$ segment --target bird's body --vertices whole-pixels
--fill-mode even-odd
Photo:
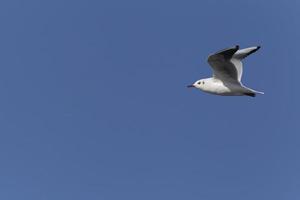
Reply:
[[[213,54],[208,57],[208,62],[211,66],[213,70],[213,77],[204,79],[200,79],[193,84],[188,87],[194,87],[208,93],[225,96],[241,96],[245,95],[254,97],[257,93],[264,94],[262,93],[246,87],[241,83],[243,68],[241,60],[258,50],[261,47],[257,46],[239,50],[239,46],[234,46],[236,47],[226,49]]]
[[[213,77],[211,78],[202,79],[204,84],[201,88],[202,91],[213,94],[225,96],[238,96],[245,95],[252,92],[252,91],[237,82],[228,82],[222,81],[219,79]]]

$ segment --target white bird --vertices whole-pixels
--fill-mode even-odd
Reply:
[[[242,60],[249,55],[257,51],[261,46],[251,47],[239,50],[239,46],[237,45],[234,47],[225,49],[218,52],[209,56],[207,60],[213,70],[213,77],[209,78],[201,79],[197,81],[193,84],[187,87],[193,87],[201,90],[208,93],[225,96],[241,96],[245,95],[255,97],[257,93],[260,94],[265,94],[263,93],[246,87],[242,84],[241,80],[243,71],[243,67]]]

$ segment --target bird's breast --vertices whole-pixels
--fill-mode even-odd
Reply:
[[[231,94],[232,92],[232,87],[233,89],[234,85],[228,83],[224,83],[220,81],[216,82],[211,82],[204,87],[203,90],[204,91],[210,93],[216,94],[223,95]]]

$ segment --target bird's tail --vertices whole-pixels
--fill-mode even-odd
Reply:
[[[264,92],[259,91],[255,91],[255,93],[260,94],[264,94]]]
[[[243,85],[244,89],[246,89],[246,91],[244,93],[244,95],[255,97],[257,93],[258,94],[264,94],[264,92],[254,90],[250,88],[248,88],[244,86]]]

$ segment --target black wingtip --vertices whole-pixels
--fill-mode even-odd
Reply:
[[[244,95],[254,97],[256,96],[256,94],[251,92],[246,92],[248,93],[244,93]]]
[[[235,48],[238,49],[239,49],[239,45],[236,45]]]
[[[249,52],[246,56],[247,56],[257,51],[262,47],[260,46],[256,46],[256,48]]]

